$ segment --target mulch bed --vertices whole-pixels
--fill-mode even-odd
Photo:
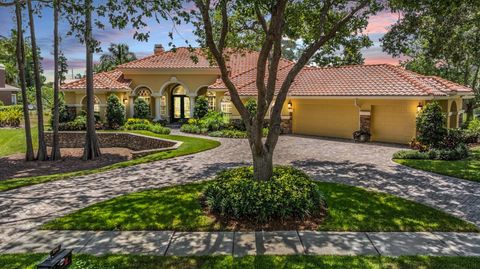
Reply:
[[[83,161],[81,158],[83,154],[83,149],[75,148],[61,148],[62,160],[56,161],[37,161],[27,162],[24,160],[25,156],[23,153],[15,154],[0,158],[0,180],[15,178],[38,176],[70,172],[97,168],[124,161],[131,159],[131,150],[124,148],[101,148],[102,153],[101,157],[92,161]],[[48,147],[48,154],[52,150]]]

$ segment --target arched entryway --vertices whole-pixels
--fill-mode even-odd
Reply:
[[[449,128],[458,128],[458,110],[457,105],[455,101],[452,101],[450,108],[449,124]]]
[[[176,122],[185,120],[190,118],[191,112],[191,102],[190,98],[187,94],[186,90],[183,85],[178,84],[173,86],[171,90],[171,95],[170,118],[172,122]]]

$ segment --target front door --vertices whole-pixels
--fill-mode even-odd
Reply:
[[[190,100],[187,96],[183,95],[173,95],[172,98],[172,112],[171,110],[172,117],[171,117],[173,122],[176,122],[181,120],[188,119],[190,116]]]

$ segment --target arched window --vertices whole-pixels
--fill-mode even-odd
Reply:
[[[144,87],[137,89],[136,92],[137,97],[140,98],[144,99],[147,103],[150,103],[151,94],[152,94],[151,90],[145,87]]]
[[[230,115],[231,113],[231,102],[230,97],[226,96],[222,98],[221,103],[221,112],[225,113],[226,115]]]
[[[206,95],[208,102],[209,110],[215,110],[216,102],[216,97],[215,92],[209,91],[207,91]]]
[[[94,96],[94,111],[95,113],[99,113],[100,111],[100,99],[96,96]],[[86,95],[82,100],[82,110],[87,111],[87,100]]]
[[[178,85],[173,88],[172,93],[174,95],[186,95],[186,92],[183,86],[182,85]]]

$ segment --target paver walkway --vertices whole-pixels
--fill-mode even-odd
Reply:
[[[419,233],[406,232],[400,233],[328,232],[306,231],[236,232],[183,232],[161,231],[103,231],[99,232],[91,231],[35,231],[24,235],[0,249],[0,253],[47,253],[54,247],[60,243],[64,247],[73,249],[77,253],[85,253],[97,255],[110,254],[132,254],[180,256],[211,255],[232,255],[236,256],[255,255],[292,255],[296,254],[321,255],[376,255],[391,256],[414,255],[445,256],[480,256],[480,233],[446,233],[442,232],[430,233],[425,232]]]
[[[210,178],[223,169],[248,164],[251,158],[247,141],[235,139],[219,139],[222,143],[221,147],[192,155],[154,162],[71,179],[51,182],[0,192],[0,247],[23,234],[36,229],[43,223],[53,218],[67,214],[95,203],[128,193]],[[361,144],[338,140],[292,136],[282,136],[275,152],[275,163],[280,164],[291,164],[307,172],[317,180],[337,182],[370,188],[393,194],[430,205],[470,221],[480,226],[480,183],[457,179],[412,169],[393,163],[390,156],[400,148],[390,145]]]

